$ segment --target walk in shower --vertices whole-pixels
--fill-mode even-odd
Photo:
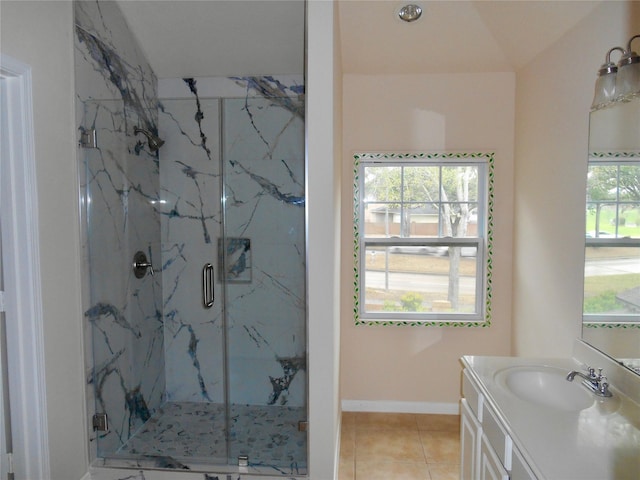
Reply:
[[[303,75],[257,76],[156,79],[115,2],[75,2],[76,36],[76,86],[84,255],[86,356],[91,454],[94,466],[174,469],[216,473],[240,472],[274,476],[305,476],[307,459],[307,389],[306,354],[304,98]]]

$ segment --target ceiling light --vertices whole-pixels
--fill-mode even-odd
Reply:
[[[422,8],[418,5],[413,4],[409,4],[402,7],[398,12],[398,17],[402,20],[406,22],[413,22],[417,20],[421,17],[422,13]]]

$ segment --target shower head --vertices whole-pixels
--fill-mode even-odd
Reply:
[[[160,138],[147,130],[134,126],[134,134],[141,133],[147,137],[148,141],[149,149],[153,152],[157,151],[165,142]]]

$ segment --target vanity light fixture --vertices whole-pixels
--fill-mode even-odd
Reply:
[[[630,100],[635,97],[640,96],[640,56],[630,48],[633,40],[640,37],[640,35],[635,35],[629,40],[627,48],[618,64],[618,72],[616,80],[616,100],[625,102]]]
[[[422,7],[418,5],[414,4],[409,4],[400,8],[398,12],[398,17],[402,20],[409,23],[413,22],[417,20],[421,17],[422,13]]]
[[[591,111],[595,111],[612,105],[616,102],[627,102],[636,97],[640,97],[640,55],[633,51],[631,45],[633,40],[640,37],[640,35],[635,35],[628,40],[627,49],[620,47],[614,47],[609,50],[606,55],[606,61],[599,69],[595,87],[594,97],[591,107]],[[617,65],[611,61],[611,54],[615,51],[620,51],[622,55]]]
[[[611,55],[613,52],[618,50],[624,54],[624,50],[620,47],[614,47],[607,52],[606,61],[600,68],[598,72],[598,76],[596,81],[594,97],[591,108],[592,111],[598,110],[608,106],[616,99],[616,81],[618,68],[616,64],[611,61]]]

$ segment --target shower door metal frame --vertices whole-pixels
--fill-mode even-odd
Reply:
[[[218,266],[220,289],[220,302],[222,326],[223,363],[224,395],[225,429],[225,444],[227,463],[231,462],[231,443],[229,439],[231,430],[229,366],[228,356],[229,352],[228,339],[227,304],[227,284],[222,272],[226,272],[226,254],[217,255],[219,264]],[[219,203],[220,213],[220,240],[223,247],[226,243],[226,190],[225,173],[224,150],[225,142],[223,133],[224,123],[224,98],[217,98],[218,114],[218,131],[219,139],[218,144],[219,148],[218,155],[220,168],[219,171],[220,193]]]

